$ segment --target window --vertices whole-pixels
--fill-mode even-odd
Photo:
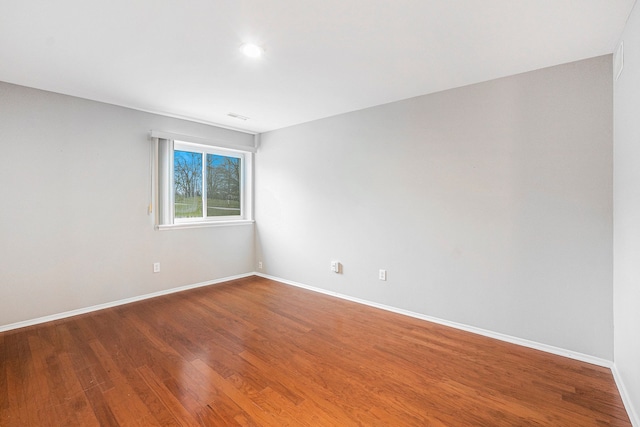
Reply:
[[[157,189],[158,201],[157,224],[160,229],[179,226],[196,226],[234,223],[251,220],[251,181],[250,177],[252,157],[251,147],[247,147],[247,151],[163,138],[157,138]]]
[[[174,147],[173,176],[174,206],[174,217],[176,221],[196,219],[200,220],[213,219],[213,217],[234,217],[238,219],[242,218],[243,201],[241,180],[242,178],[243,154],[233,154],[209,148],[200,147],[176,141]]]

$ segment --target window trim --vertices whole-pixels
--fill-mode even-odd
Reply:
[[[244,225],[251,225],[256,222],[253,220],[222,220],[218,221],[214,221],[186,223],[168,224],[159,224],[155,227],[158,231],[162,231],[182,229],[198,228],[219,227],[237,226]]]
[[[149,214],[153,214],[155,205],[155,229],[159,231],[177,229],[245,225],[253,224],[253,166],[255,147],[247,147],[228,144],[216,144],[220,141],[211,141],[208,145],[202,142],[207,141],[201,138],[187,137],[162,132],[152,131],[151,136],[154,146],[153,191]],[[206,160],[206,154],[240,157],[242,164],[240,192],[241,202],[241,216],[219,216],[195,218],[175,218],[174,191],[174,150],[205,153],[203,160]],[[203,162],[203,170],[207,163]],[[171,140],[165,136],[172,136]]]
[[[215,139],[211,139],[178,134],[167,132],[152,130],[150,134],[151,139],[162,139],[175,141],[179,141],[224,149],[235,151],[243,152],[256,153],[258,149],[254,146],[247,146],[229,143],[223,140]]]

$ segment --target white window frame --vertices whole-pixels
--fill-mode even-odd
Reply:
[[[159,230],[199,227],[222,226],[253,224],[253,154],[256,148],[250,147],[232,147],[227,144],[223,146],[202,143],[200,138],[182,137],[174,139],[172,134],[161,133],[152,131],[151,136],[155,143],[155,167],[153,172],[155,187],[154,196],[150,213],[155,209],[155,227]],[[203,198],[206,198],[206,154],[212,154],[240,158],[241,162],[240,187],[240,215],[206,217],[206,204],[203,203],[203,217],[193,218],[175,218],[174,194],[175,190],[174,177],[174,154],[175,150],[203,153]],[[194,140],[198,142],[190,142]]]

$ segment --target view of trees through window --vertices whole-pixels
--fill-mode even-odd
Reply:
[[[241,158],[206,153],[174,150],[174,188],[175,218],[195,218],[223,216],[237,216],[241,214],[241,185],[240,181],[241,171]]]

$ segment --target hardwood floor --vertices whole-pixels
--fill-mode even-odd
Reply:
[[[0,334],[0,426],[220,426],[225,425],[274,426],[630,426],[611,374],[607,369],[314,293],[256,277],[179,293],[62,320]]]

